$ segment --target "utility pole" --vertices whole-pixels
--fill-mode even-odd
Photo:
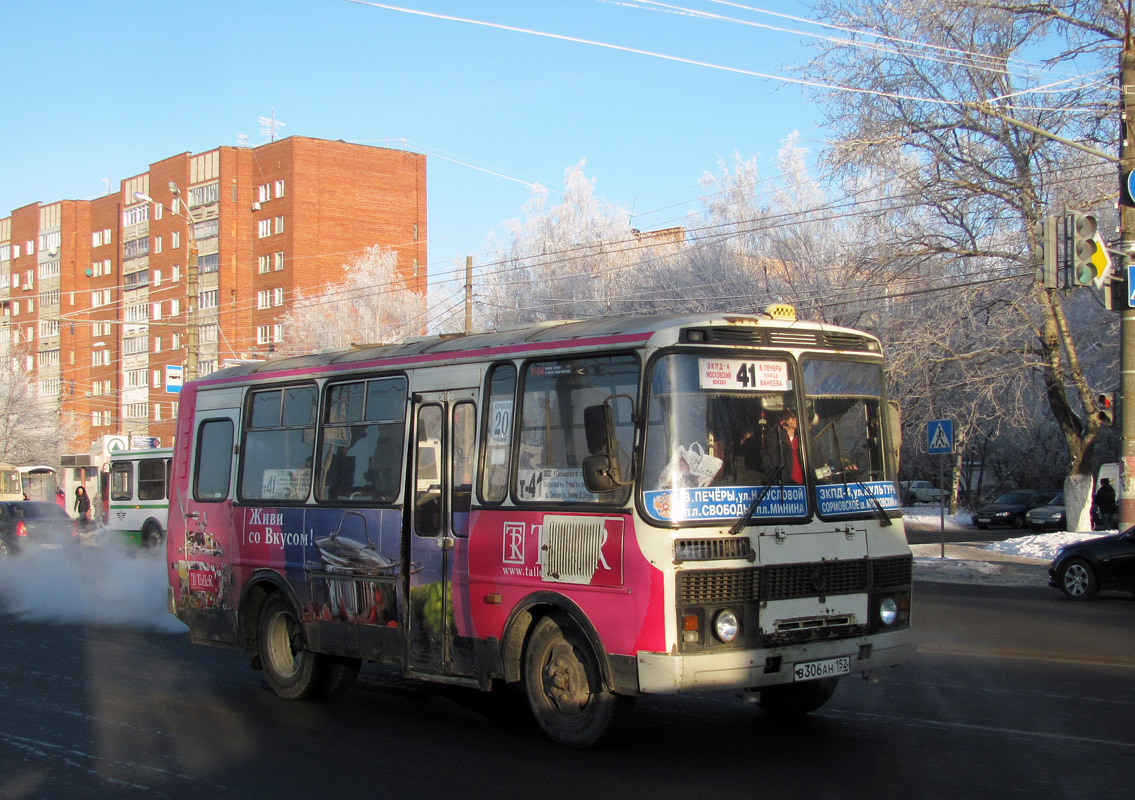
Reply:
[[[1129,121],[1135,119],[1135,48],[1132,41],[1131,7],[1128,3],[1123,45],[1120,57],[1120,101],[1119,154],[1120,158],[1119,249],[1122,253],[1121,274],[1129,280],[1135,259],[1135,209],[1122,202],[1128,193],[1126,185],[1135,166],[1135,132],[1129,125]],[[1121,493],[1119,530],[1123,530],[1135,524],[1135,310],[1127,303],[1123,303],[1121,313],[1120,348],[1121,379],[1119,388],[1121,397],[1120,420]],[[1124,283],[1123,287],[1130,297],[1131,283]]]
[[[465,317],[464,321],[465,329],[465,333],[468,334],[472,332],[472,308],[473,286],[473,260],[472,256],[467,256],[466,260],[465,275]]]

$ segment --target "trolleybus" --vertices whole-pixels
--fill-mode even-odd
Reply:
[[[169,447],[140,450],[112,451],[109,461],[109,503],[107,509],[107,527],[122,534],[130,542],[153,549],[163,546],[166,534],[169,499],[170,463],[173,451]]]
[[[911,657],[912,562],[896,493],[897,423],[884,388],[883,356],[877,338],[863,332],[796,320],[791,307],[777,306],[762,314],[649,316],[566,322],[316,354],[232,367],[184,385],[178,415],[167,548],[170,610],[188,625],[192,641],[243,647],[275,693],[287,698],[319,697],[348,687],[364,660],[396,664],[406,676],[489,689],[495,684],[521,684],[540,727],[554,740],[573,747],[594,746],[639,695],[734,689],[774,714],[804,714],[826,703],[840,678],[898,664]]]

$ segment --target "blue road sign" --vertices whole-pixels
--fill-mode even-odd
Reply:
[[[1135,265],[1128,265],[1126,268],[1127,288],[1128,294],[1128,306],[1134,308],[1135,308]]]
[[[949,419],[929,420],[927,431],[927,442],[929,454],[953,454],[954,446],[953,421]]]

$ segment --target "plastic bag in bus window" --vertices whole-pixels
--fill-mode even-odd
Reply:
[[[709,485],[722,468],[723,460],[706,452],[700,443],[695,441],[687,449],[679,445],[676,453],[660,475],[660,484],[664,487],[678,488],[687,487],[703,487]]]

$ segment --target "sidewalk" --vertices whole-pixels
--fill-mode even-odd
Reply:
[[[1015,586],[1048,586],[1048,559],[1036,559],[985,549],[983,545],[974,543],[958,544],[946,543],[944,559],[941,544],[919,544],[910,546],[915,558],[915,581]]]

